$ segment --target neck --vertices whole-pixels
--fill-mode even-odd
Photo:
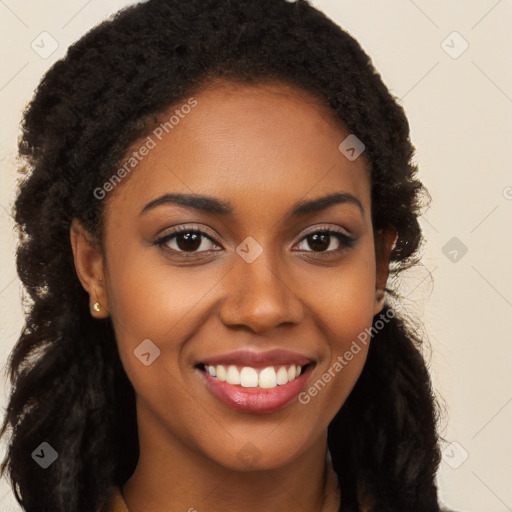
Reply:
[[[168,431],[163,437],[146,425],[140,425],[139,432],[140,457],[134,473],[122,488],[122,494],[130,512],[145,512],[155,510],[177,511],[218,512],[229,510],[243,510],[247,512],[281,512],[285,510],[305,510],[319,512],[338,512],[340,500],[337,480],[327,449],[327,435],[317,440],[293,460],[284,466],[270,469],[262,468],[256,470],[238,471],[227,468],[189,448],[183,443],[169,437]]]

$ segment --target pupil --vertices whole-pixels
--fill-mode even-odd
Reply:
[[[310,239],[314,241],[312,243],[308,241],[310,248],[311,248],[315,250],[322,251],[326,251],[329,246],[329,240],[330,235],[326,234],[315,234],[310,236]],[[322,241],[319,240],[322,239]]]
[[[184,251],[195,251],[200,247],[201,239],[200,234],[190,232],[188,233],[178,235],[176,239],[178,247]],[[308,243],[311,248],[316,251],[322,252],[328,249],[329,245],[329,239],[330,235],[326,234],[314,234],[309,237],[309,241]]]
[[[197,233],[188,233],[184,234],[177,235],[176,241],[179,248],[184,251],[192,251],[196,250],[200,247],[201,241],[201,236]],[[184,241],[186,243],[180,243],[180,241]]]

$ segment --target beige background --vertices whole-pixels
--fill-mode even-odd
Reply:
[[[312,2],[357,38],[372,59],[392,93],[401,100],[410,121],[420,175],[433,197],[432,206],[422,220],[427,241],[422,265],[403,282],[402,292],[407,296],[407,307],[421,318],[432,345],[431,368],[436,390],[446,401],[448,415],[442,432],[451,445],[446,447],[438,478],[442,497],[448,505],[465,512],[512,512],[512,442],[510,433],[512,422],[512,338],[511,334],[512,302],[512,181],[511,163],[512,105],[512,0],[413,0],[316,0]],[[0,145],[0,363],[3,367],[22,326],[19,286],[13,260],[15,239],[10,215],[16,180],[15,161],[18,126],[24,107],[45,70],[65,53],[67,47],[96,23],[131,1],[116,0],[18,1],[0,0],[0,106],[2,115]],[[58,42],[57,50],[45,59],[32,50],[31,44],[45,30]],[[19,509],[5,481],[0,482],[0,510],[13,512]],[[9,386],[5,378],[0,381],[0,393],[5,407]]]

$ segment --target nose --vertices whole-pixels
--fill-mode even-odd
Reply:
[[[299,324],[304,314],[304,306],[293,283],[286,277],[290,274],[283,271],[285,263],[272,261],[265,250],[250,264],[237,255],[234,269],[224,277],[224,296],[220,308],[220,316],[223,323],[228,327],[245,326],[255,333],[261,334],[283,324]]]

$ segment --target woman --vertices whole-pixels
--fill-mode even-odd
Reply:
[[[416,175],[407,120],[358,43],[305,0],[151,0],[125,9],[84,36],[46,74],[24,116],[20,153],[27,161],[14,212],[21,233],[17,261],[19,275],[30,296],[26,326],[10,357],[10,376],[14,384],[1,434],[13,429],[2,471],[8,470],[17,499],[27,512],[219,510],[390,511],[439,511],[435,476],[440,457],[436,428],[437,408],[417,337],[390,304],[398,295],[387,286],[390,270],[395,275],[412,264],[422,238],[417,219],[424,190]]]

